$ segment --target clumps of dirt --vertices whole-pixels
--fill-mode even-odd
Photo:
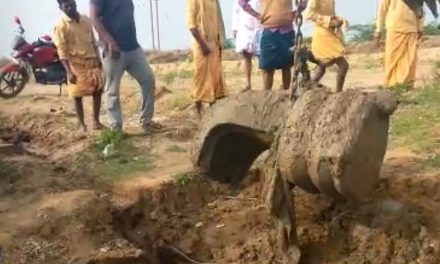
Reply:
[[[255,183],[241,190],[240,195],[236,195],[237,190],[233,190],[226,186],[210,182],[195,175],[188,184],[182,185],[171,183],[161,186],[161,188],[144,193],[137,202],[120,211],[116,216],[117,226],[126,237],[140,248],[155,249],[158,258],[161,263],[190,263],[185,259],[189,258],[202,263],[276,263],[275,238],[275,226],[266,209],[258,197],[262,187],[259,183]],[[254,171],[250,178],[250,182],[258,181],[259,174]]]
[[[74,264],[93,263],[123,263],[113,261],[117,259],[122,260],[126,258],[134,261],[125,263],[139,263],[144,257],[142,252],[114,231],[113,226],[112,206],[102,194],[87,190],[79,190],[69,192],[44,195],[39,199],[11,215],[7,214],[4,216],[8,222],[2,222],[1,237],[10,239],[0,240],[0,244],[4,246],[4,263],[70,263]],[[14,241],[20,241],[17,245]],[[135,258],[139,262],[134,262]],[[15,221],[11,221],[13,217]]]
[[[5,119],[0,128],[0,139],[8,143],[16,144],[20,143],[24,143],[28,149],[37,155],[42,156],[49,157],[60,162],[64,159],[69,159],[83,148],[77,146],[82,142],[78,135],[77,130],[71,122],[66,122],[67,117],[61,114],[39,114],[23,112]]]

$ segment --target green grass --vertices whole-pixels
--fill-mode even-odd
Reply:
[[[133,156],[132,153],[120,153],[116,156],[105,160],[97,167],[97,171],[103,180],[108,181],[117,181],[128,178],[137,172],[146,172],[152,170],[155,166],[152,158],[149,154]]]
[[[367,55],[362,58],[362,62],[361,63],[362,67],[368,70],[376,69],[380,67],[381,65],[379,60],[369,55]]]
[[[153,158],[148,151],[142,151],[135,146],[132,139],[125,137],[121,132],[106,130],[93,140],[91,146],[91,156],[83,156],[81,162],[86,164],[90,164],[90,160],[97,160],[93,164],[93,169],[104,181],[117,181],[128,177],[136,172],[145,172],[154,168]],[[102,153],[107,146],[112,146],[110,152],[105,155]]]
[[[186,70],[185,69],[181,70],[178,74],[178,77],[182,79],[189,79],[193,77],[193,71],[191,70]]]
[[[185,186],[191,181],[192,177],[192,173],[188,172],[183,172],[185,173],[180,173],[174,176],[173,179],[175,184],[181,186]]]
[[[423,166],[427,168],[440,168],[440,154],[435,154],[431,156],[429,156],[424,160],[423,161]]]
[[[167,149],[168,153],[169,152],[184,153],[188,151],[184,148],[177,145],[171,145],[173,146],[169,146]]]
[[[0,175],[5,178],[7,177],[11,178],[12,177],[17,173],[16,169],[9,164],[4,158],[5,157],[0,156]]]
[[[112,145],[116,146],[121,143],[124,139],[124,136],[122,132],[113,130],[104,130],[100,135],[93,139],[93,145],[95,149],[99,151],[104,151],[105,147],[112,144]]]
[[[185,110],[188,106],[192,104],[192,101],[190,97],[186,95],[173,95],[167,97],[164,102],[165,108],[168,110],[176,110],[181,111]]]
[[[405,86],[396,86],[396,91],[403,101],[411,103],[400,105],[398,111],[393,115],[391,123],[391,129],[392,143],[401,146],[408,148],[413,151],[426,155],[428,153],[433,153],[439,149],[440,145],[436,137],[440,134],[440,119],[440,82],[437,81],[419,88],[413,92],[405,93]]]
[[[178,75],[174,72],[169,72],[159,77],[165,82],[166,85],[170,85],[173,84],[177,76]]]

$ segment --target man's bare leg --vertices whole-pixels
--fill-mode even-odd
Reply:
[[[349,69],[349,65],[347,61],[344,57],[342,57],[338,59],[337,58],[336,63],[338,67],[337,77],[336,84],[336,92],[341,92],[345,83],[346,75]]]
[[[79,129],[83,132],[87,132],[87,129],[84,118],[84,113],[83,102],[82,97],[75,97],[74,100],[75,109],[78,120],[78,125]]]
[[[271,90],[272,90],[274,78],[274,70],[263,70],[263,76],[264,90],[270,91]]]
[[[316,83],[319,83],[325,74],[326,72],[326,66],[323,64],[318,64],[315,69],[314,73],[312,77],[312,81]]]
[[[243,93],[245,91],[251,90],[252,88],[251,78],[252,74],[252,54],[245,52],[242,53],[242,54],[244,65],[244,70],[247,84],[246,85],[245,89],[243,89]]]
[[[198,118],[201,119],[202,117],[202,109],[203,107],[202,102],[198,101],[196,101],[195,104],[196,113]]]
[[[282,70],[282,84],[283,90],[287,90],[289,89],[292,76],[291,73],[291,68],[289,67]]]
[[[96,130],[100,130],[104,128],[100,121],[101,100],[102,98],[102,90],[98,90],[100,91],[96,91],[93,95],[93,111],[94,129]]]

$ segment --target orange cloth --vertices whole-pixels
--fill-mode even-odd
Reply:
[[[312,38],[312,52],[315,58],[326,63],[334,60],[343,57],[345,52],[345,47],[342,30],[339,28],[335,29],[330,27],[330,21],[334,16],[336,19],[335,0],[309,0],[305,13],[306,19],[314,22],[315,26]],[[341,18],[338,18],[345,23],[348,23]]]
[[[220,7],[218,0],[189,0],[188,4],[187,25],[190,29],[197,28],[205,42],[208,44],[211,51],[208,56],[204,56],[197,42],[194,40],[192,48],[193,54],[194,73],[193,86],[191,93],[192,98],[197,102],[213,103],[217,99],[221,98],[225,96],[225,88],[222,65],[222,54],[221,52],[224,41],[224,27]]]
[[[417,61],[417,56],[418,36],[417,32],[404,33],[393,31],[387,31],[385,53],[385,87],[391,87],[398,84],[406,84],[411,86],[415,84]]]
[[[70,97],[79,97],[91,95],[96,91],[102,89],[105,83],[102,71],[100,67],[100,60],[97,51],[96,44],[91,21],[87,16],[81,15],[79,22],[74,21],[66,16],[62,18],[55,28],[54,41],[58,51],[61,60],[66,60],[69,64],[72,72],[77,78],[77,84],[69,84],[68,89]]]
[[[80,61],[78,60],[73,60],[69,61],[72,72],[77,78],[76,84],[69,84],[68,89],[70,97],[79,97],[92,95],[95,92],[103,89],[105,82],[104,76],[102,70],[101,70],[99,61],[95,59],[85,59]]]
[[[386,31],[385,58],[385,70],[386,74],[385,81],[385,87],[390,87],[399,84],[414,85],[416,75],[418,40],[418,32],[423,31],[423,17],[419,18],[416,13],[412,10],[401,0],[382,0],[379,11],[376,27],[376,32],[382,32],[385,25]]]
[[[82,59],[87,58],[98,58],[98,54],[96,53],[95,42],[95,37],[94,37],[92,24],[90,20],[87,16],[81,15],[79,22],[74,21],[66,16],[63,17],[59,23],[55,26],[54,35],[54,40],[57,47],[58,52],[60,59],[64,60],[68,60],[77,58]]]
[[[225,97],[225,86],[222,67],[222,56],[220,47],[214,43],[208,43],[212,52],[208,56],[204,56],[201,49],[197,46],[193,47],[194,78],[193,81],[194,83],[191,95],[194,100],[198,102],[202,102],[213,103],[217,99]]]

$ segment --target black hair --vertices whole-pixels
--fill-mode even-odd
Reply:
[[[57,0],[59,6],[61,6],[64,2],[71,1],[69,0]]]

